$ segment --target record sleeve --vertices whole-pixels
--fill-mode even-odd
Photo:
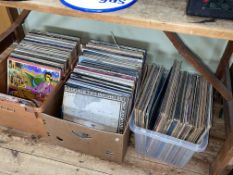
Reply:
[[[104,93],[91,90],[84,88],[74,88],[66,85],[65,90],[63,102],[63,107],[64,119],[76,118],[78,119],[74,121],[83,120],[87,121],[92,122],[94,127],[97,122],[98,125],[107,126],[112,128],[109,132],[113,131],[119,133],[123,133],[126,120],[128,112],[127,109],[128,103],[128,98],[123,97]],[[107,127],[105,130],[106,131]]]
[[[10,57],[8,59],[8,80],[7,78],[8,84],[8,94],[22,98],[28,99],[33,101],[42,102],[45,100],[46,96],[50,94],[54,89],[58,83],[61,79],[61,70],[46,66],[31,63],[31,62],[24,61]]]

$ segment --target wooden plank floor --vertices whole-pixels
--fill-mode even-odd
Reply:
[[[219,150],[224,140],[223,123],[222,119],[215,119],[214,126],[211,132],[211,138],[207,150],[203,153],[196,154],[188,164],[188,165],[181,169],[175,168],[154,160],[148,158],[144,158],[135,153],[133,146],[133,136],[123,164],[117,164],[112,162],[100,160],[99,158],[94,157],[49,144],[44,140],[39,139],[27,134],[16,132],[13,130],[5,128],[0,128],[0,174],[7,175],[15,174],[20,175],[84,175],[88,174],[93,175],[102,175],[106,174],[121,175],[127,174],[144,175],[209,175],[209,166]]]

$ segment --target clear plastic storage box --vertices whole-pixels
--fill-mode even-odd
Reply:
[[[196,144],[178,139],[170,136],[153,131],[142,128],[136,126],[134,120],[134,116],[131,116],[130,123],[130,129],[134,132],[135,136],[135,146],[136,152],[142,155],[153,158],[174,166],[179,167],[184,167],[192,157],[194,153],[199,152],[203,152],[206,148],[208,144],[208,142],[209,130],[208,130],[203,134],[201,139],[200,139],[198,144]]]

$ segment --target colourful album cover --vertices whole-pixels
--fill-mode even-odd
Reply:
[[[8,94],[22,98],[31,100],[41,104],[49,94],[53,91],[55,87],[61,79],[61,70],[52,67],[41,65],[34,63],[17,59],[11,57],[9,58],[8,59]]]

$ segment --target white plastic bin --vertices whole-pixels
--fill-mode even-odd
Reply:
[[[170,136],[153,131],[142,128],[136,126],[134,121],[134,117],[132,114],[130,121],[130,129],[134,132],[135,136],[135,146],[136,152],[145,156],[153,158],[174,166],[179,167],[184,167],[192,157],[195,152],[203,152],[206,148],[208,144],[209,129],[203,135],[198,144],[196,144],[186,141],[181,140]]]

